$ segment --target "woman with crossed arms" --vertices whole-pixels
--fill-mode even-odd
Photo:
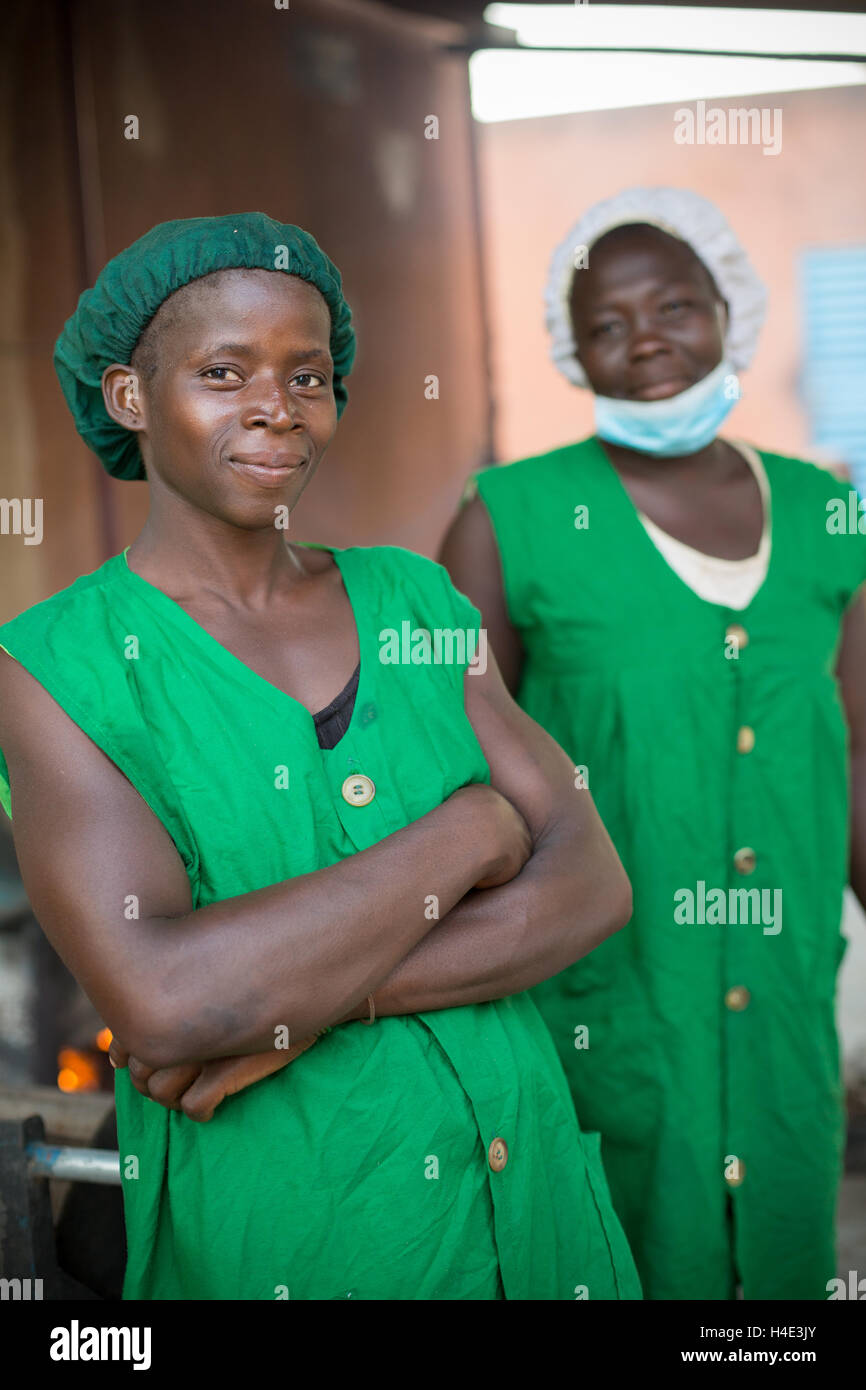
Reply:
[[[607,1191],[595,1135],[581,1134],[551,1039],[525,990],[588,952],[628,920],[629,883],[589,798],[576,794],[566,754],[513,704],[494,666],[469,673],[468,663],[383,664],[378,645],[380,630],[478,630],[478,614],[435,563],[394,546],[334,548],[286,543],[284,525],[324,455],[344,406],[355,341],[338,271],[306,232],[256,213],[162,224],[109,263],[63,330],[54,360],[78,429],[114,477],[147,479],[151,512],[137,540],[98,569],[0,628],[0,790],[12,820],[21,873],[39,921],[111,1030],[128,1253],[125,1299],[593,1299],[641,1297],[633,1263]],[[571,908],[576,884],[586,907]]]

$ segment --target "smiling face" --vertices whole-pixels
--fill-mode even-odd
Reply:
[[[331,324],[327,303],[316,288],[295,276],[263,270],[224,270],[192,282],[165,301],[136,346],[129,369],[110,367],[103,378],[106,403],[114,418],[138,432],[148,478],[213,516],[250,530],[273,525],[276,505],[294,506],[334,435],[337,419],[329,345]]]
[[[708,270],[687,244],[650,225],[633,224],[611,230],[589,249],[587,268],[575,271],[570,304],[577,356],[595,393],[619,399],[650,401],[678,394],[706,376],[722,360],[727,310]]]

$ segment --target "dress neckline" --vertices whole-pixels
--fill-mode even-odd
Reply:
[[[236,679],[240,679],[277,708],[282,716],[290,714],[304,727],[315,744],[319,748],[315,716],[306,706],[247,665],[164,591],[130,568],[128,561],[129,545],[116,557],[119,571],[155,609],[171,619],[179,627],[220,666]],[[363,589],[362,567],[354,564],[356,548],[342,549],[318,543],[293,542],[301,548],[328,550],[339,570],[355,623],[359,654],[357,691],[351,718],[344,734],[333,749],[319,749],[325,756],[339,748],[355,724],[357,713],[367,702],[370,667]],[[354,672],[349,684],[356,678]]]
[[[641,515],[618,472],[607,455],[598,436],[593,434],[587,441],[593,448],[600,465],[610,478],[624,510],[627,510],[635,535],[634,548],[650,558],[649,562],[667,576],[667,581],[686,601],[700,606],[703,611],[730,612],[741,616],[749,613],[757,602],[763,599],[771,583],[775,581],[778,555],[778,537],[774,535],[772,519],[774,514],[773,486],[764,464],[767,487],[766,496],[762,495],[764,505],[765,525],[770,554],[763,580],[745,608],[738,609],[701,597],[674,569],[653,540],[642,520]],[[740,445],[725,440],[741,452]],[[755,561],[754,555],[745,559]],[[715,560],[721,557],[704,557]],[[705,556],[703,551],[695,554]]]
[[[665,546],[695,559],[706,569],[716,570],[721,574],[735,575],[744,572],[770,555],[771,549],[772,524],[771,518],[769,484],[765,469],[759,455],[749,446],[739,441],[727,440],[729,444],[739,452],[748,464],[758,485],[762,506],[762,528],[758,549],[749,556],[735,559],[712,555],[688,544],[664,529],[638,508],[636,513],[652,538],[658,537]]]

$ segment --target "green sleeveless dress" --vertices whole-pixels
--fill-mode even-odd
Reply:
[[[634,886],[633,920],[585,959],[532,991],[565,1067],[581,1121],[601,1134],[605,1169],[648,1299],[728,1299],[740,1279],[747,1299],[823,1299],[834,1273],[834,1211],[842,1160],[844,1121],[834,1006],[835,979],[844,948],[839,922],[848,869],[848,799],[845,721],[833,672],[843,610],[866,575],[866,536],[838,524],[838,512],[850,517],[849,488],[811,464],[762,452],[771,492],[771,556],[765,581],[746,610],[730,610],[699,598],[662,558],[596,437],[481,473],[473,479],[491,517],[501,555],[507,608],[527,652],[518,701],[569,753],[595,801]]]
[[[511,1299],[640,1298],[640,1287],[600,1164],[598,1135],[580,1134],[565,1078],[546,1028],[527,994],[499,1002],[336,1027],[296,1062],[223,1102],[209,1123],[198,1124],[137,1094],[125,1069],[116,1072],[116,1101],[129,1255],[125,1299]],[[233,656],[163,592],[129,570],[125,552],[1,628],[0,641],[121,769],[169,831],[184,861],[195,908],[320,869],[372,845],[427,813],[463,784],[489,781],[489,769],[464,708],[464,663],[380,661],[387,630],[478,629],[478,611],[454,590],[442,567],[398,547],[334,550],[354,612],[360,644],[360,683],[349,728],[333,749],[320,749],[311,713]],[[376,794],[364,804],[354,800],[352,781],[370,777]],[[0,763],[3,803],[10,809],[5,764]]]

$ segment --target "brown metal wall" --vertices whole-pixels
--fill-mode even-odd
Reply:
[[[441,47],[442,30],[373,5],[293,0],[288,11],[251,0],[181,0],[153,5],[140,0],[77,0],[39,5],[11,0],[12,64],[3,114],[4,248],[2,271],[6,452],[0,494],[44,498],[43,545],[26,547],[21,537],[0,535],[0,621],[91,569],[134,537],[146,514],[146,485],[110,481],[75,436],[50,364],[53,341],[81,291],[108,257],[163,219],[256,209],[308,228],[340,267],[359,333],[358,365],[349,383],[350,402],[333,445],[299,507],[292,535],[339,544],[399,543],[433,554],[468,470],[487,458],[488,388],[482,327],[471,127],[465,59]],[[440,378],[440,400],[425,400],[424,379],[431,373]],[[424,139],[425,116],[439,117],[440,140]],[[124,139],[126,116],[139,119],[140,139]]]
[[[54,339],[82,287],[74,130],[71,120],[60,6],[34,6],[25,0],[11,0],[4,10],[5,43],[0,86],[0,217],[2,248],[0,255],[0,339],[3,365],[0,407],[3,445],[0,455],[0,496],[43,498],[43,544],[26,547],[20,535],[0,535],[0,617],[7,618],[93,566],[98,554],[97,463],[76,438],[50,362]]]

